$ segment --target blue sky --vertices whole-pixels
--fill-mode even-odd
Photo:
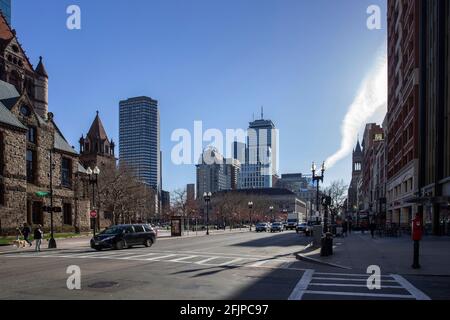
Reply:
[[[78,148],[78,138],[87,131],[98,109],[109,136],[118,142],[118,100],[140,95],[147,95],[159,101],[161,116],[161,146],[163,153],[163,188],[169,191],[196,181],[194,165],[174,166],[170,160],[170,151],[175,144],[170,138],[174,129],[183,128],[193,131],[194,120],[203,120],[203,128],[246,128],[254,113],[258,115],[263,104],[266,118],[272,119],[280,131],[280,173],[309,172],[312,161],[321,162],[339,148],[341,123],[362,81],[372,67],[379,49],[386,41],[385,0],[137,0],[127,1],[85,0],[79,1],[51,0],[39,1],[13,0],[13,25],[32,62],[36,65],[40,55],[44,56],[50,83],[50,108],[69,142]],[[348,183],[351,177],[351,157],[349,156],[326,173],[326,182],[342,178]],[[71,30],[66,29],[66,8],[73,4],[79,5],[82,13],[82,30]],[[382,29],[372,31],[366,28],[367,7],[374,4],[382,8]]]

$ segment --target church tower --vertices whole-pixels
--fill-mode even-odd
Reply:
[[[39,62],[35,70],[36,74],[35,83],[35,95],[34,93],[35,108],[38,114],[45,119],[47,118],[48,108],[48,75],[46,70],[44,66],[42,57],[41,56]]]
[[[116,165],[115,150],[115,144],[113,140],[109,140],[97,110],[97,114],[86,137],[82,136],[79,141],[80,145],[80,162],[85,168],[98,166],[100,169],[110,167]]]
[[[356,147],[353,151],[352,158],[352,179],[349,187],[348,194],[348,199],[347,206],[348,212],[354,212],[358,210],[358,182],[361,176],[362,172],[363,154],[360,143],[359,138],[358,138]]]

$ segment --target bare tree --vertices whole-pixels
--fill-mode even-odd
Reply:
[[[338,214],[342,209],[343,211],[347,195],[348,185],[346,185],[344,181],[341,179],[342,180],[337,180],[332,182],[324,191],[324,194],[330,196],[331,198],[331,213],[334,215]]]
[[[155,199],[156,191],[140,182],[136,177],[131,169],[124,165],[117,167],[113,166],[103,169],[98,180],[98,195],[100,206],[112,213],[112,224],[140,222],[147,222],[155,213]]]

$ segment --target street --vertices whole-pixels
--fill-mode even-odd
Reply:
[[[162,238],[151,248],[138,247],[126,250],[95,252],[88,247],[88,238],[71,240],[63,249],[38,253],[27,251],[8,252],[0,255],[0,299],[149,299],[226,300],[259,299],[263,300],[340,299],[384,299],[404,300],[450,299],[450,293],[444,288],[450,286],[450,277],[424,277],[382,273],[380,290],[369,290],[366,285],[369,275],[359,271],[338,269],[328,266],[297,260],[295,254],[305,249],[309,239],[292,232],[274,233],[241,233],[183,238]],[[69,290],[66,285],[68,277],[67,268],[73,264],[81,268],[81,290]],[[361,266],[362,271],[367,266]]]

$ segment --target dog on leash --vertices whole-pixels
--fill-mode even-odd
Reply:
[[[17,247],[18,248],[25,248],[26,246],[26,241],[24,240],[14,240],[13,243],[13,245]]]

